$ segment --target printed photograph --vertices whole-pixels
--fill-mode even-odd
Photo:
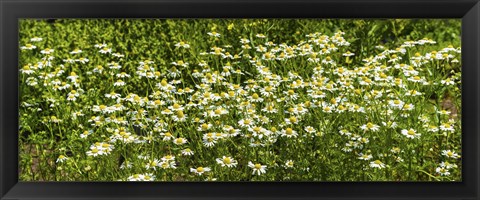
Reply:
[[[19,99],[18,165],[19,181],[128,181],[195,182],[214,181],[237,182],[263,181],[276,182],[353,182],[386,181],[399,182],[414,181],[431,182],[462,181],[462,102],[461,19],[19,19],[18,77]]]

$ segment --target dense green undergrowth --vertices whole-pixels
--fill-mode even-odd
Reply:
[[[237,181],[461,181],[461,77],[460,20],[398,19],[394,20],[286,19],[199,19],[177,20],[169,19],[117,20],[103,19],[77,20],[70,19],[34,20],[20,20],[19,88],[20,92],[19,171],[23,181]]]

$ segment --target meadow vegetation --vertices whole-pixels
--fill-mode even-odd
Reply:
[[[388,20],[332,19],[71,19],[44,20],[22,19],[20,23],[19,48],[19,176],[21,181],[461,181],[461,21],[454,19],[392,19]]]

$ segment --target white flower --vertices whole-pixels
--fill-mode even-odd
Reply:
[[[43,40],[43,38],[38,37],[34,37],[29,40],[32,42],[38,42]]]
[[[113,52],[112,51],[112,49],[105,46],[106,47],[101,48],[99,51],[100,53],[105,54]]]
[[[78,54],[84,52],[82,50],[77,48],[78,49],[74,49],[74,50],[69,53],[71,54]]]
[[[104,43],[102,44],[95,44],[94,47],[99,48],[103,48],[107,46],[108,45]]]
[[[152,174],[135,174],[131,176],[126,180],[131,181],[153,181],[155,180],[155,176]]]
[[[25,46],[21,46],[20,49],[25,50],[30,50],[38,48],[37,47],[31,44],[26,44]]]
[[[316,132],[316,131],[313,127],[309,126],[307,126],[307,128],[306,126],[304,130],[308,133],[311,133],[312,134]]]
[[[228,167],[234,167],[238,164],[237,161],[230,157],[223,156],[222,158],[218,158],[217,157],[216,162],[219,164],[223,167],[227,166]]]
[[[436,173],[440,174],[442,176],[446,176],[450,175],[450,172],[448,171],[449,170],[443,167],[437,167],[436,169]]]
[[[196,168],[190,168],[190,172],[194,172],[196,174],[200,176],[201,175],[206,172],[208,172],[212,170],[208,167],[198,167]]]
[[[408,138],[412,139],[420,137],[422,135],[419,133],[417,133],[417,131],[413,129],[409,129],[409,130],[404,129],[400,132]]]
[[[256,34],[255,36],[259,38],[264,38],[267,37],[263,34]]]
[[[93,148],[91,148],[91,150],[86,152],[87,155],[90,156],[96,157],[96,156],[105,154],[106,153],[102,151],[95,147]]]
[[[370,122],[367,122],[369,123],[363,125],[360,127],[361,129],[366,131],[370,130],[374,132],[378,131],[379,130],[379,126]]]
[[[41,51],[42,54],[50,54],[55,51],[53,50],[55,49],[51,49],[47,48]]]
[[[456,153],[454,151],[448,150],[443,150],[442,153],[442,155],[446,156],[450,158],[453,158],[456,159],[461,157]]]
[[[125,84],[125,82],[119,79],[120,80],[118,80],[112,85],[117,86],[124,86]]]
[[[59,156],[56,161],[56,163],[62,163],[67,160],[69,159],[69,158],[63,155],[59,155]]]
[[[370,167],[375,168],[385,168],[385,164],[379,160],[375,160],[375,161],[370,162]]]
[[[182,145],[187,143],[188,142],[187,139],[179,137],[179,138],[174,139],[173,142],[174,144],[178,145]]]
[[[452,123],[448,122],[446,123],[442,123],[439,128],[441,129],[439,130],[446,131],[454,132],[454,127],[450,124]]]
[[[182,155],[189,156],[194,155],[194,152],[189,148],[185,149],[184,149],[181,151]]]
[[[294,138],[298,136],[297,132],[291,128],[286,128],[288,129],[283,129],[280,133],[282,134],[280,135],[288,138],[294,137]]]
[[[448,78],[445,80],[441,80],[441,82],[440,80],[441,84],[446,85],[454,85],[455,83],[452,79]]]
[[[347,53],[345,53],[341,55],[348,57],[356,55],[355,54],[350,52],[350,51],[345,52]]]
[[[190,48],[190,45],[182,41],[176,44],[175,43],[175,47]]]
[[[373,158],[374,157],[370,154],[364,154],[360,153],[358,159],[363,160],[369,160]]]
[[[253,169],[252,175],[253,174],[257,173],[255,174],[260,175],[262,175],[260,174],[266,173],[267,166],[266,165],[262,165],[258,163],[254,164],[250,161],[249,160],[248,166]]]
[[[207,34],[213,37],[220,37],[220,34],[216,32],[208,32]]]
[[[284,165],[286,169],[287,168],[293,168],[294,166],[294,162],[291,160],[287,160]]]

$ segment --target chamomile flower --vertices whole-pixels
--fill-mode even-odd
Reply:
[[[107,47],[108,46],[105,46],[98,51],[103,54],[107,54],[112,52],[112,49]]]
[[[183,41],[181,41],[177,43],[173,46],[180,48],[180,47],[183,48],[187,49],[190,48],[190,45]]]
[[[370,154],[366,154],[360,153],[358,157],[358,159],[363,160],[369,160],[373,158],[374,157]]]
[[[455,130],[453,125],[449,122],[444,122],[446,123],[442,123],[439,128],[441,129],[439,130],[445,131],[454,132]]]
[[[38,48],[34,45],[30,44],[26,44],[25,46],[21,46],[20,49],[23,50],[30,50]]]
[[[145,167],[147,170],[150,169],[156,170],[157,169],[155,168],[159,166],[159,162],[161,162],[157,159],[152,160],[148,161],[146,165],[145,166]]]
[[[182,155],[187,156],[189,156],[194,155],[194,151],[193,151],[189,148],[185,148],[187,149],[184,149],[181,151]]]
[[[42,54],[48,54],[46,55],[53,53],[54,51],[54,49],[47,48],[42,50],[41,51]]]
[[[192,172],[199,176],[206,172],[212,171],[211,170],[211,168],[207,167],[199,167],[195,168],[190,168],[190,172]]]
[[[252,126],[256,123],[251,119],[247,118],[246,119],[242,119],[239,121],[238,122],[239,126],[242,127],[247,127],[247,128]]]
[[[29,40],[32,42],[39,42],[43,40],[43,38],[38,37],[34,37]]]
[[[312,134],[316,133],[316,132],[315,128],[311,127],[312,126],[308,126],[303,129],[308,133]]]
[[[214,31],[212,32],[211,32],[206,33],[210,36],[218,38],[221,36],[220,34]]]
[[[370,167],[375,168],[380,168],[378,169],[384,168],[387,166],[382,162],[380,160],[376,160],[369,163]]]
[[[56,161],[56,163],[62,163],[67,160],[70,159],[64,155],[59,155]]]
[[[447,168],[441,167],[437,167],[435,171],[442,176],[449,176],[450,174],[450,173]]]
[[[182,145],[187,143],[188,142],[187,139],[179,137],[179,138],[174,139],[173,142],[174,144],[178,145]]]
[[[402,130],[401,131],[402,135],[406,136],[407,138],[414,139],[419,137],[422,135],[419,133],[417,133],[417,131],[413,129],[407,129],[409,130],[404,129]]]
[[[84,52],[80,49],[77,48],[75,49],[74,50],[69,53],[71,54],[78,54]]]
[[[298,136],[298,135],[297,131],[296,131],[291,128],[288,128],[284,129],[280,132],[281,136],[289,138],[293,137],[294,138]]]
[[[450,111],[444,110],[440,110],[442,111],[437,111],[438,114],[445,115],[449,115],[452,113]]]
[[[379,127],[381,127],[377,125],[370,122],[368,122],[368,123],[361,126],[360,127],[362,130],[367,131],[371,131],[375,132],[379,131]]]
[[[223,167],[236,167],[237,163],[238,164],[236,160],[230,157],[224,156],[222,158],[218,158],[217,157],[216,162],[219,164]]]
[[[250,161],[249,160],[248,165],[251,169],[252,168],[253,171],[252,174],[260,175],[266,173],[267,167],[266,165],[262,165],[259,163],[257,163],[255,164]]]
[[[89,156],[97,157],[97,156],[105,154],[106,153],[102,151],[95,147],[94,147],[90,149],[91,150],[86,152],[86,154]]]
[[[447,156],[445,157],[456,159],[460,158],[460,156],[456,153],[454,151],[448,150],[443,150],[442,153],[442,155]]]
[[[284,165],[285,168],[293,168],[294,166],[294,161],[292,160],[287,160]]]
[[[163,138],[162,140],[164,141],[168,141],[173,140],[174,137],[173,137],[172,133],[168,132],[163,132],[165,133],[161,133],[159,134],[164,137]]]

